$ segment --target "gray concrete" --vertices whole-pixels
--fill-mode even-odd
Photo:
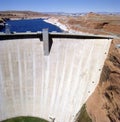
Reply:
[[[71,38],[69,39],[73,38],[76,39],[74,38],[79,39],[111,39],[116,38],[115,36],[107,35],[100,35],[86,34],[88,35],[84,34],[70,33],[65,33],[51,32],[48,33],[46,29],[42,29],[44,30],[41,32],[37,31],[39,32],[28,32],[30,31],[21,33],[16,32],[18,33],[15,32],[8,34],[1,32],[0,35],[0,40],[4,40],[17,39],[24,39],[28,38],[26,39],[33,38],[40,38],[45,37],[46,39],[45,35],[48,34],[49,37],[52,38]],[[43,36],[43,32],[45,31],[45,33]]]
[[[49,55],[49,36],[48,29],[43,29],[43,41],[44,51],[44,55],[47,55],[45,56]]]
[[[19,40],[14,40],[0,41],[0,121],[11,117],[20,116],[34,116],[43,118],[50,121],[55,118],[55,122],[73,122],[77,113],[90,95],[91,95],[99,81],[100,75],[111,43],[111,39],[53,39],[52,47],[49,55],[45,57],[43,50],[43,43],[38,39],[17,39]]]

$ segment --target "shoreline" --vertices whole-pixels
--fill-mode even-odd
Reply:
[[[103,36],[105,35],[98,34],[94,34],[86,32],[78,31],[71,29],[69,28],[71,27],[68,27],[65,25],[59,22],[59,19],[51,17],[38,17],[34,18],[30,17],[32,18],[24,18],[26,19],[18,18],[10,18],[11,21],[14,20],[12,21],[17,20],[26,20],[37,19],[41,19],[45,22],[56,26],[60,28],[62,30],[63,30],[64,33],[70,33],[74,34],[87,35],[98,35]],[[106,35],[109,36],[111,35]]]
[[[47,17],[32,17],[30,18],[10,18],[10,20],[25,20],[38,19],[47,19]]]
[[[85,35],[96,36],[94,35],[99,36],[97,35],[101,36],[104,36],[109,37],[110,36],[111,38],[111,35],[109,35],[97,34],[86,32],[78,31],[71,29],[65,25],[59,22],[59,20],[55,18],[46,18],[48,19],[44,19],[42,20],[53,25],[55,25],[59,27],[59,28],[65,32],[75,34]]]
[[[79,34],[88,35],[88,34],[91,35],[95,35],[93,34],[87,33],[74,30],[71,29],[65,25],[59,22],[58,19],[54,18],[49,18],[42,20],[53,25],[56,25],[57,26],[62,30],[66,32],[71,33]]]
[[[61,30],[65,31],[69,31],[67,27],[59,22],[58,21],[57,19],[49,18],[42,20],[44,21],[53,25],[54,25],[58,26]]]
[[[23,18],[25,19],[19,18],[10,18],[11,21],[18,20],[25,20],[38,19],[43,19],[44,22],[54,25],[58,27],[62,30],[64,31],[62,32],[73,33],[78,34],[82,34],[87,35],[91,33],[87,33],[74,30],[71,29],[65,25],[59,22],[60,21],[56,18],[50,17],[32,17],[30,18]],[[92,33],[92,35],[93,35],[93,34]]]

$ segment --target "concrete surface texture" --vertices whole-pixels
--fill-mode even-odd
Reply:
[[[50,121],[55,118],[55,122],[74,122],[76,115],[79,111],[81,107],[92,93],[98,83],[102,69],[105,60],[111,43],[111,39],[53,39],[53,42],[49,56],[44,56],[43,47],[43,43],[38,39],[17,39],[19,40],[14,40],[0,41],[0,121],[9,118],[19,116],[34,116],[38,117],[43,118]]]

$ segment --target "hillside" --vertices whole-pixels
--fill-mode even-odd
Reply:
[[[120,36],[120,15],[112,14],[98,14],[90,12],[91,13],[86,14],[82,16],[72,17],[74,16],[69,16],[59,17],[59,22],[63,23],[64,24],[70,29],[77,31],[90,33],[95,34],[101,34],[112,35],[116,35]]]
[[[16,19],[23,19],[36,18],[47,17],[48,15],[49,14],[44,14],[39,12],[25,11],[0,11],[0,17],[3,18]]]

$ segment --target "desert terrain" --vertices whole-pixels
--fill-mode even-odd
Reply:
[[[86,14],[82,16],[52,15],[45,14],[26,11],[28,12],[18,12],[14,11],[8,12],[0,12],[0,23],[2,28],[2,23],[5,23],[5,18],[8,19],[19,19],[40,18],[47,18],[47,22],[60,26],[62,29],[68,32],[75,32],[99,35],[99,34],[106,35],[111,35],[116,37],[118,39],[113,39],[109,52],[109,53],[104,65],[99,83],[94,92],[89,98],[86,102],[84,106],[84,113],[82,110],[77,120],[77,122],[120,122],[120,48],[116,46],[116,45],[120,44],[120,15],[114,14],[98,14],[91,12]],[[85,116],[85,119],[82,117]]]
[[[40,18],[45,17],[50,15],[38,12],[26,11],[0,11],[0,18],[14,19],[23,19],[36,18]]]
[[[25,19],[32,19],[35,18],[33,19],[38,18],[45,18],[50,16],[47,14],[39,13],[39,12],[25,11],[0,11],[0,29],[2,29],[4,27],[5,21],[10,19],[10,20]]]
[[[88,33],[95,34],[100,34],[111,35],[115,35],[120,36],[120,15],[110,14],[98,14],[90,12],[91,13],[88,13],[82,16],[66,16],[60,17],[59,16],[58,21],[61,23],[67,26],[68,29],[70,30],[70,29],[75,31]]]
[[[46,21],[56,25],[63,29],[64,31],[69,32],[85,33],[94,34],[112,35],[120,37],[120,14],[102,14],[92,13],[94,12],[87,13],[81,16],[82,15],[76,16],[72,15],[50,14],[37,12],[27,11],[0,11],[0,23],[2,23],[7,19],[25,19],[38,18],[42,18],[46,19]]]

